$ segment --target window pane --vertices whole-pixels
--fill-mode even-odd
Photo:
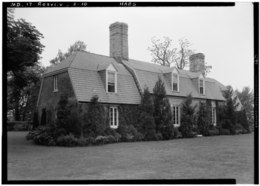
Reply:
[[[200,84],[199,82],[201,88],[202,86],[203,88],[203,80],[200,80]]]
[[[203,94],[203,87],[200,87],[200,94]]]
[[[114,108],[114,125],[117,126],[117,110],[118,109]]]
[[[177,83],[178,81],[178,75],[177,74],[173,74],[173,83]]]
[[[178,87],[177,89],[177,83],[173,83],[173,90],[176,91],[177,91]]]
[[[113,108],[110,108],[110,126],[113,126]]]
[[[108,92],[115,92],[115,84],[113,83],[108,83]]]
[[[178,112],[179,110],[177,106],[176,108],[176,124],[180,123],[179,122],[179,118],[178,115],[179,113]]]
[[[175,107],[173,107],[173,122],[175,125]]]
[[[108,82],[111,83],[115,83],[115,73],[108,72]]]

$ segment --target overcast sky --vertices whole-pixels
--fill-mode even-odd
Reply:
[[[41,41],[45,46],[42,56],[41,63],[45,66],[50,66],[49,61],[55,57],[59,49],[63,52],[67,51],[68,47],[78,40],[84,41],[87,45],[87,51],[98,54],[109,56],[109,25],[117,21],[128,23],[129,58],[150,62],[152,58],[148,47],[151,46],[151,38],[155,36],[158,38],[165,36],[170,37],[176,45],[179,39],[185,37],[192,43],[191,49],[205,54],[205,62],[213,67],[208,76],[216,79],[225,85],[231,85],[235,89],[241,89],[245,86],[249,86],[253,89],[253,5],[250,3],[237,3],[234,7],[152,7],[142,8],[143,7],[117,8],[19,8],[15,9],[15,18],[23,18],[32,23],[45,36]]]

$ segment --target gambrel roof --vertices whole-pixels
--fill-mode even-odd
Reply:
[[[52,68],[49,68],[44,74],[44,76],[48,76],[65,70],[69,72],[69,74],[71,81],[77,100],[81,102],[89,102],[93,95],[98,95],[100,102],[108,103],[133,104],[139,104],[141,98],[132,76],[124,67],[122,64],[118,63],[112,58],[108,57],[87,52],[78,52],[67,58],[67,60],[59,64]],[[107,93],[106,91],[104,82],[102,80],[100,73],[100,67],[103,69],[109,66],[111,64],[116,68],[118,81],[117,93]]]
[[[220,87],[220,83],[215,80],[211,78],[205,78],[205,93],[207,94],[203,95],[199,94],[198,90],[196,86],[193,82],[192,79],[200,77],[201,73],[189,72],[191,71],[183,70],[178,70],[179,72],[180,80],[179,85],[180,83],[180,90],[181,91],[177,92],[172,91],[171,85],[169,81],[168,82],[164,75],[166,73],[172,72],[173,68],[167,67],[145,62],[133,60],[127,60],[129,61],[124,60],[123,62],[135,70],[140,80],[141,87],[143,88],[148,87],[151,93],[159,76],[161,78],[165,85],[166,90],[166,94],[170,96],[180,96],[185,97],[189,94],[191,93],[194,98],[210,99],[215,100],[225,100],[222,94]]]
[[[98,95],[101,102],[107,103],[130,104],[139,104],[141,99],[140,92],[147,86],[152,93],[155,84],[160,76],[165,84],[166,92],[168,96],[186,97],[190,92],[194,98],[198,98],[216,100],[225,100],[222,95],[219,82],[211,78],[205,78],[205,95],[199,94],[198,90],[193,80],[201,75],[201,73],[196,73],[184,70],[178,70],[180,82],[179,83],[180,87],[179,92],[172,91],[170,82],[164,75],[172,72],[173,68],[171,68],[154,64],[130,59],[128,61],[115,59],[111,57],[81,51],[73,54],[63,62],[51,68],[48,68],[44,75],[45,76],[49,76],[64,71],[68,71],[77,100],[83,102],[89,102],[91,98],[94,94]],[[104,82],[100,74],[100,71],[106,69],[111,63],[117,71],[117,78],[118,82],[117,87],[117,93],[107,93]],[[130,72],[130,70],[134,71],[134,74]],[[137,89],[141,86],[141,90]]]

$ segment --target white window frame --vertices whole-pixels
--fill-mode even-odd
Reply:
[[[199,94],[205,95],[205,79],[203,78],[198,78],[198,82]],[[200,83],[201,79],[203,83],[202,84],[203,88],[202,86],[203,90],[203,93],[200,92],[200,87],[201,89]]]
[[[117,72],[115,71],[106,70],[106,92],[109,93],[117,93]],[[115,87],[115,92],[109,92],[108,89],[108,73],[112,73],[116,76],[114,77],[115,83],[114,81]]]
[[[172,86],[172,91],[179,92],[179,74],[174,72],[172,72],[172,84],[171,82]],[[173,90],[173,75],[177,75],[177,90]]]
[[[212,122],[213,126],[216,126],[216,115],[217,117],[216,112],[216,107],[212,107]]]
[[[119,124],[118,121],[119,123],[119,118],[118,120],[119,116],[118,107],[114,106],[110,107],[109,108],[109,122],[110,128],[114,129],[118,128]],[[112,110],[112,120],[111,119],[111,108]],[[116,113],[117,118],[115,118],[115,111],[117,114]],[[115,123],[116,120],[116,125]],[[111,124],[111,120],[112,122]]]
[[[173,105],[172,108],[172,118],[174,127],[180,127],[180,106],[178,105]],[[176,118],[177,116],[177,120],[174,120],[174,118]]]
[[[53,86],[54,86],[53,92],[57,92],[58,90],[58,82],[57,78],[58,80],[57,75],[54,75],[53,78],[53,84],[54,82]]]

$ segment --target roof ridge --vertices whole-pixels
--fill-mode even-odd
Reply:
[[[101,54],[99,54],[87,51],[79,51],[77,52],[82,52],[96,55],[104,57],[113,58],[113,57],[108,56]]]
[[[75,58],[78,53],[79,52],[81,51],[77,51],[71,55],[74,55],[73,60],[72,58],[68,65],[68,67],[71,67],[71,65]]]

